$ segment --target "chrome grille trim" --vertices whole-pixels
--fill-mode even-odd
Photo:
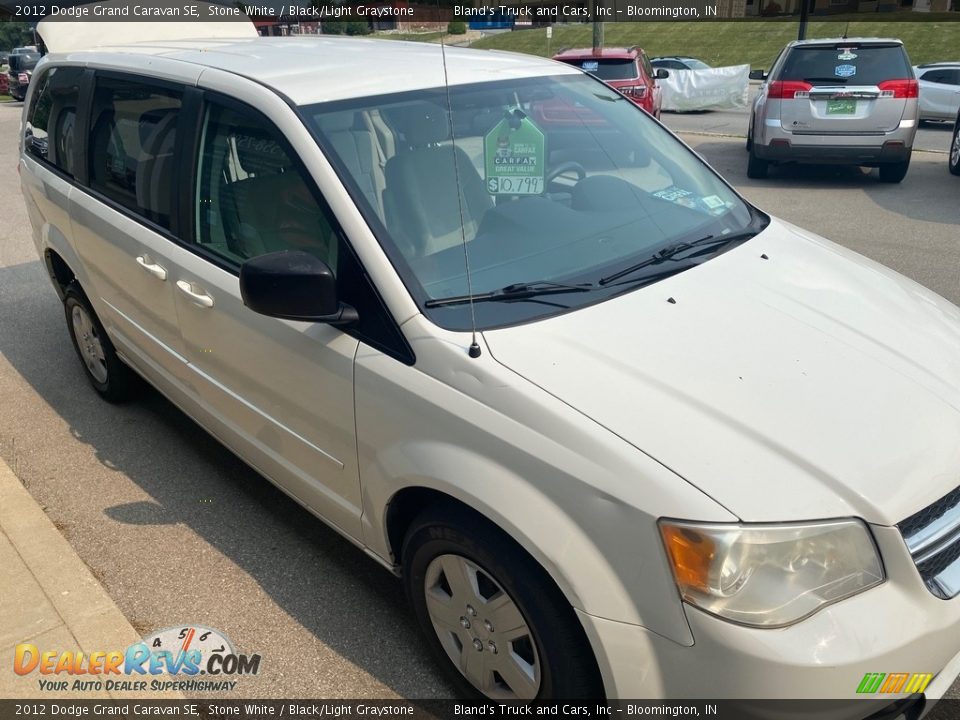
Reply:
[[[906,545],[928,590],[941,599],[950,599],[960,594],[960,487],[898,524]]]

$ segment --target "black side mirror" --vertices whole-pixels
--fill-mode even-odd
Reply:
[[[767,72],[761,68],[757,70],[751,70],[749,74],[749,79],[754,80],[766,80],[768,76]]]
[[[665,79],[669,77],[669,73],[666,69],[658,68],[655,72],[655,77],[658,79]]]
[[[336,294],[336,281],[333,273],[327,264],[312,254],[301,251],[280,251],[248,259],[241,267],[239,281],[242,300],[247,307],[259,314],[285,319],[343,325],[355,322],[358,316],[354,308],[338,301]]]

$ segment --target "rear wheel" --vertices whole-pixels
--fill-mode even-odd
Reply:
[[[951,173],[955,175],[960,175],[960,116],[959,114],[954,126],[949,157],[948,166]]]
[[[105,399],[111,402],[117,402],[127,399],[131,394],[135,381],[134,373],[119,359],[111,342],[90,304],[77,282],[73,280],[65,291],[64,308],[67,325],[75,350],[83,366],[86,376],[96,391]]]
[[[437,659],[446,670],[463,696],[503,699],[603,698],[603,690],[596,664],[582,628],[571,607],[540,566],[500,530],[465,510],[434,508],[426,511],[410,528],[403,549],[404,577],[408,594],[420,626]]]
[[[879,176],[881,181],[887,183],[898,183],[902,181],[907,173],[909,166],[909,158],[905,161],[901,162],[884,164],[879,167]]]
[[[767,177],[769,166],[769,161],[757,157],[755,147],[751,141],[749,152],[747,174],[748,178],[755,179],[763,179]]]

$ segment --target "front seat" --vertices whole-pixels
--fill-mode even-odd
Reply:
[[[422,257],[462,243],[462,236],[472,239],[485,212],[494,205],[485,189],[483,181],[467,154],[459,146],[439,145],[451,136],[447,113],[435,104],[423,102],[383,112],[393,128],[402,134],[407,151],[400,151],[386,162],[385,175],[384,208],[388,226],[392,229],[398,243],[413,257]],[[463,208],[461,231],[461,211],[457,196],[458,175]]]

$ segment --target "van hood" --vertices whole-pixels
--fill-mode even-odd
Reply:
[[[745,521],[784,521],[857,516],[875,524],[893,525],[960,486],[960,310],[934,293],[878,264],[775,218],[761,234],[728,252],[680,274],[597,305],[535,323],[483,332],[493,358],[659,461]]]

